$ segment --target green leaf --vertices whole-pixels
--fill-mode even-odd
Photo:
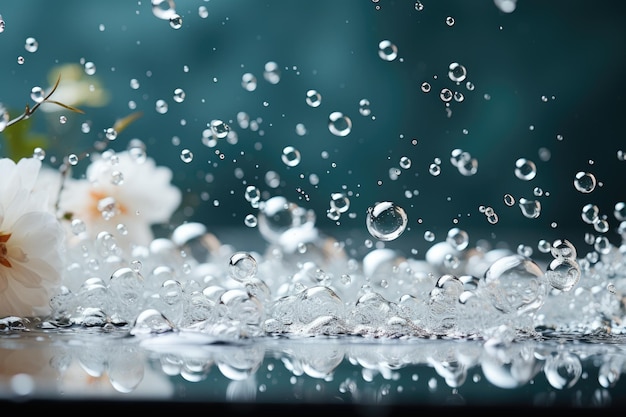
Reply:
[[[31,132],[32,120],[27,118],[6,128],[0,135],[4,139],[5,145],[4,150],[5,148],[4,156],[10,158],[15,161],[25,157],[31,157],[35,148],[40,147],[45,148],[47,144],[47,140],[45,135],[33,133]]]

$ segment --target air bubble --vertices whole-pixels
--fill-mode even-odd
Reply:
[[[178,103],[182,103],[185,99],[186,95],[183,89],[181,88],[176,88],[174,91],[173,96],[173,100]]]
[[[467,71],[465,67],[457,62],[454,62],[449,65],[448,72],[448,77],[453,81],[459,83],[463,82],[467,76]]]
[[[37,51],[38,49],[38,41],[33,37],[28,37],[25,42],[25,48],[27,52],[33,53]]]
[[[378,53],[381,58],[386,61],[392,61],[396,59],[398,55],[398,50],[397,46],[388,40],[381,40],[378,46],[379,50]]]
[[[352,126],[352,122],[350,118],[339,111],[335,111],[330,114],[329,117],[328,127],[330,132],[336,136],[343,137],[347,136],[351,131]]]
[[[400,236],[406,229],[408,222],[408,218],[403,208],[392,202],[387,201],[380,202],[373,206],[368,208],[366,218],[366,223],[367,229],[372,236],[382,241],[389,241],[394,240]]]
[[[244,89],[251,92],[256,90],[257,86],[257,78],[251,73],[244,73],[242,76],[241,84]]]
[[[525,158],[518,158],[515,163],[515,173],[516,177],[520,179],[525,181],[529,181],[535,178],[537,172],[535,163],[532,161]]]
[[[316,90],[312,89],[306,92],[306,103],[311,107],[318,107],[321,103],[322,97],[320,93]]]
[[[300,163],[301,159],[301,155],[298,149],[297,149],[292,146],[287,146],[282,150],[281,159],[285,165],[291,167],[295,167]]]
[[[239,282],[244,282],[254,278],[257,272],[257,261],[252,255],[246,252],[236,252],[230,257],[229,264],[229,273],[230,277]]]
[[[596,188],[597,181],[594,175],[590,173],[581,171],[575,175],[574,184],[576,190],[582,193],[591,193]]]

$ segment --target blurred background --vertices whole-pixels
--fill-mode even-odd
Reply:
[[[432,232],[441,241],[452,226],[468,230],[471,240],[504,238],[536,247],[538,239],[568,238],[582,249],[584,233],[601,234],[580,219],[583,205],[593,202],[610,223],[606,236],[617,245],[621,241],[614,212],[615,203],[626,200],[626,143],[623,126],[626,61],[626,5],[617,1],[586,2],[523,0],[514,1],[412,0],[331,0],[301,1],[275,0],[201,0],[104,2],[25,0],[0,4],[5,27],[0,36],[1,101],[13,118],[34,102],[29,95],[35,85],[49,90],[59,72],[63,75],[55,98],[64,102],[70,84],[82,93],[66,97],[86,113],[80,115],[53,104],[41,109],[18,130],[16,124],[0,135],[0,156],[17,157],[41,143],[51,164],[91,148],[118,119],[142,112],[109,146],[122,151],[135,138],[145,142],[149,156],[174,170],[173,182],[184,190],[183,206],[172,223],[200,220],[213,230],[228,227],[245,231],[244,216],[257,213],[243,197],[247,185],[257,185],[264,199],[280,195],[317,213],[316,226],[331,235],[364,234],[366,209],[379,201],[392,201],[404,208],[410,221],[404,234],[385,245],[414,249],[412,253],[423,253],[425,232]],[[327,218],[332,193],[342,192],[350,199],[350,208],[337,219]],[[350,118],[351,130],[343,137],[329,130],[329,116],[336,111]],[[598,184],[592,192],[582,193],[573,186],[578,171],[594,174]],[[515,176],[515,163],[522,157],[536,164],[536,175],[528,180]],[[455,149],[470,154],[475,172],[462,171],[449,160]],[[525,217],[517,204],[523,198],[540,202],[541,214],[535,218]],[[231,128],[229,137],[217,139],[206,134],[212,120],[221,120]],[[287,145],[298,149],[301,159],[294,167],[282,162],[281,155]],[[481,210],[491,206],[499,219],[492,225]],[[322,100],[312,105],[306,103],[308,90],[316,90]],[[464,66],[466,74],[458,68],[450,77],[449,68],[454,63]],[[503,198],[508,192],[516,202],[509,208]],[[88,162],[83,160],[75,167],[77,176]],[[256,78],[256,83],[241,83],[246,76]],[[180,20],[168,18],[167,12],[179,14]]]

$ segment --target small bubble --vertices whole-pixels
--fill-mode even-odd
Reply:
[[[443,102],[447,102],[446,103],[451,101],[453,97],[453,94],[451,90],[447,88],[443,88],[440,92],[440,98]]]
[[[440,165],[435,163],[431,163],[429,167],[429,173],[433,176],[439,176],[441,172],[441,167]]]
[[[152,10],[153,14],[158,18],[164,20],[170,20],[172,16],[176,15],[174,0],[151,0]]]
[[[418,0],[418,1],[415,2],[414,7],[416,11],[422,11],[424,8],[424,6],[422,2]]]
[[[25,60],[23,56],[18,56],[17,59],[17,63],[20,65],[24,64]]]
[[[371,115],[370,102],[368,99],[364,98],[359,101],[359,113],[364,116],[368,116]]]
[[[202,19],[207,18],[209,14],[208,10],[206,6],[199,6],[198,10],[198,14]]]
[[[183,20],[181,16],[175,13],[169,19],[169,23],[171,28],[175,29],[179,29],[182,27],[183,21]]]
[[[257,272],[257,261],[250,253],[244,252],[236,252],[230,257],[229,264],[229,274],[231,278],[239,282],[244,282],[254,278]]]
[[[67,120],[67,117],[65,115],[61,115],[60,117],[59,115],[59,123],[62,124],[66,124]]]
[[[25,42],[25,48],[27,52],[33,53],[37,51],[38,49],[38,41],[33,37],[28,37]]]
[[[166,101],[162,99],[158,99],[155,104],[155,110],[160,114],[164,114],[168,112],[168,105]]]
[[[0,33],[3,33],[5,29],[5,25],[6,25],[4,20],[3,19],[1,15],[0,16]]]
[[[96,67],[94,63],[90,61],[84,64],[84,70],[87,75],[94,75],[96,72]]]
[[[273,61],[270,61],[265,64],[264,69],[264,78],[271,84],[279,84],[281,77],[281,72],[277,63]]]
[[[192,162],[193,158],[193,153],[188,149],[183,149],[180,154],[180,157],[183,162],[188,163]]]
[[[576,190],[582,193],[591,193],[595,188],[597,184],[597,180],[593,174],[586,172],[580,171],[575,175],[574,184]]]
[[[45,150],[40,147],[36,147],[33,152],[33,157],[41,161],[43,161],[45,158],[46,154]]]
[[[421,84],[421,88],[422,92],[427,93],[429,93],[431,91],[431,87],[430,83],[426,82],[424,82]]]
[[[247,227],[252,228],[256,227],[258,223],[257,218],[254,214],[247,214],[244,219],[244,223]]]
[[[508,207],[512,207],[515,203],[515,198],[510,194],[508,193],[504,195],[504,202]]]
[[[256,90],[257,86],[257,78],[251,73],[245,73],[242,75],[242,79],[241,84],[244,89],[251,92]]]
[[[306,92],[306,103],[311,107],[318,107],[321,103],[322,98],[321,94],[317,91],[313,89],[311,89]]]
[[[336,136],[343,137],[347,136],[351,131],[352,123],[351,119],[347,116],[340,112],[337,111],[330,113],[329,118],[328,127],[331,133]]]
[[[138,80],[134,78],[130,80],[130,87],[135,90],[137,90],[140,86],[140,84]]]
[[[396,59],[398,55],[398,51],[397,46],[387,39],[380,41],[378,46],[379,50],[378,51],[379,57],[386,61],[392,61]]]
[[[185,99],[186,94],[182,88],[177,88],[174,90],[173,97],[174,101],[178,103],[182,103]]]
[[[79,160],[79,157],[75,154],[70,154],[68,157],[68,161],[70,165],[74,166],[78,164]]]
[[[369,207],[367,211],[366,222],[367,229],[372,236],[382,241],[390,241],[399,237],[406,229],[408,222],[408,218],[403,208],[392,202],[387,201],[378,203],[376,205]]]
[[[453,17],[449,16],[448,15],[445,20],[447,26],[452,27],[455,23],[455,19]]]
[[[36,86],[31,89],[31,91],[30,96],[33,101],[37,103],[43,102],[44,98],[45,98],[45,94],[44,90],[40,87]]]
[[[215,119],[211,121],[209,125],[212,133],[214,134],[216,138],[221,139],[227,137],[230,130],[230,127],[224,122],[221,120]]]
[[[110,127],[105,130],[105,137],[110,141],[112,141],[116,139],[117,137],[117,132],[114,128]]]
[[[301,159],[301,155],[299,151],[292,146],[288,146],[283,149],[281,156],[281,159],[285,165],[291,167],[295,167],[300,163]]]
[[[515,163],[515,173],[516,177],[522,180],[529,181],[536,177],[536,165],[532,161],[525,158],[519,158]]]
[[[449,65],[448,72],[448,77],[453,81],[458,83],[462,82],[466,79],[467,75],[467,71],[465,67],[457,62],[454,62]]]

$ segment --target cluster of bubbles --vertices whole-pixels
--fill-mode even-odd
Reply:
[[[361,260],[349,255],[344,243],[322,233],[316,226],[316,213],[280,196],[263,199],[257,187],[249,184],[244,197],[257,214],[249,220],[268,245],[263,253],[244,251],[222,242],[201,223],[188,222],[176,227],[168,238],[155,238],[147,247],[136,246],[125,253],[111,233],[101,232],[93,242],[86,238],[67,252],[71,259],[65,272],[65,286],[51,301],[53,312],[42,325],[52,328],[68,326],[130,327],[132,334],[161,333],[184,329],[224,338],[248,338],[271,336],[351,335],[393,338],[496,338],[503,340],[537,336],[537,328],[572,331],[621,333],[625,330],[621,322],[625,315],[622,299],[626,283],[624,252],[606,241],[595,259],[579,259],[574,245],[564,238],[542,243],[542,252],[552,257],[544,263],[531,259],[529,248],[521,246],[515,250],[491,247],[483,241],[471,246],[469,232],[454,226],[441,242],[434,240],[423,259],[407,257],[398,251],[378,245],[370,249]],[[366,228],[380,243],[393,240],[402,234],[409,220],[403,208],[390,201],[382,201],[367,209]],[[331,210],[341,215],[350,204],[342,192],[331,196]],[[624,225],[626,205],[616,204],[615,215]],[[583,212],[589,222],[597,221],[598,214],[590,207]],[[622,237],[626,239],[626,227],[622,227]]]

